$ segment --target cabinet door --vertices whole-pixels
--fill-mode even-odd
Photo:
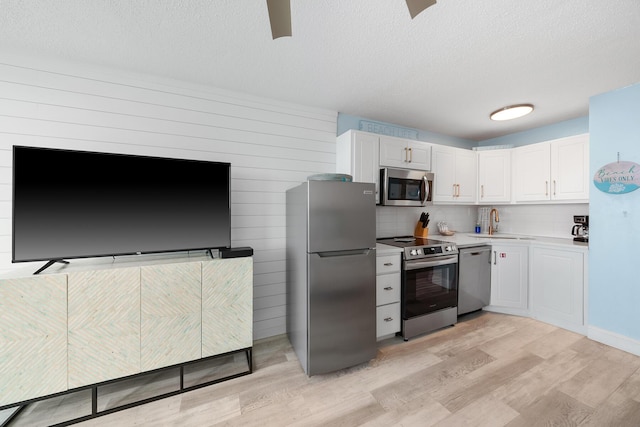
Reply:
[[[534,317],[540,320],[577,332],[584,333],[584,254],[580,252],[569,251],[565,250],[534,247],[532,251],[531,281],[532,297],[531,309]]]
[[[409,163],[408,167],[412,169],[420,170],[424,170],[428,171],[431,170],[431,158],[432,144],[426,142],[418,141],[408,141],[407,145],[409,152]]]
[[[585,134],[553,141],[551,144],[551,191],[553,200],[583,200],[587,201],[589,197],[589,154],[588,135]]]
[[[379,203],[379,135],[356,131],[348,131],[338,137],[337,141],[336,158],[336,172],[351,175],[354,182],[361,182],[374,183],[376,187],[376,203]]]
[[[107,270],[97,270],[69,273],[68,278],[68,335],[69,389],[135,374],[140,372],[140,269],[136,267]]]
[[[376,275],[376,306],[379,306],[392,303],[399,302],[401,294],[400,288],[401,284],[401,277],[399,271],[398,273],[380,274]]]
[[[476,202],[477,182],[477,163],[476,154],[474,151],[462,149],[455,149],[455,167],[457,190],[457,195],[454,200],[454,201],[467,204]]]
[[[438,146],[434,146],[432,151],[433,157],[434,186],[433,191],[433,198],[434,202],[452,202],[456,193],[456,162],[455,151],[452,147]]]
[[[201,357],[201,262],[196,262],[145,266],[141,268],[141,370],[145,371],[190,361]]]
[[[528,248],[525,246],[510,246],[492,245],[492,252],[491,285],[491,305],[495,308],[508,308],[507,312],[512,312],[515,314],[522,314],[528,309]]]
[[[489,150],[478,152],[478,164],[479,190],[478,199],[479,203],[492,202],[509,202],[511,199],[511,152],[508,150]]]
[[[516,202],[521,201],[537,201],[550,200],[550,143],[539,143],[513,149],[514,198]]]
[[[67,390],[67,282],[66,275],[52,275],[0,280],[0,406],[31,399]]]
[[[388,304],[376,308],[376,335],[377,339],[382,339],[390,335],[400,332],[401,328],[400,313],[400,302]]]
[[[253,335],[253,257],[209,261],[202,264],[203,273],[202,294],[202,358],[245,348],[252,346]]]
[[[380,136],[380,153],[379,158],[381,167],[410,168],[409,159],[409,153],[407,144],[407,140],[392,137]]]

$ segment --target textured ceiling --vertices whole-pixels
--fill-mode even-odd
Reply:
[[[272,40],[265,0],[0,0],[0,48],[35,55],[52,55],[58,58],[161,76],[316,107],[472,140],[482,140],[587,115],[590,96],[640,82],[640,0],[532,0],[440,0],[411,21],[405,0],[291,0],[293,36]],[[507,104],[530,102],[537,106],[535,113],[513,122],[490,122],[487,114]]]

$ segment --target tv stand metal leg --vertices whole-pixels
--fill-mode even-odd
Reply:
[[[33,275],[37,275],[38,274],[55,263],[58,263],[69,264],[69,261],[68,261],[61,259],[55,259],[57,260],[52,260],[48,261],[45,265],[33,273]]]

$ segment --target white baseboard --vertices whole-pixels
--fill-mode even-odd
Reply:
[[[587,336],[590,339],[627,352],[632,354],[640,356],[640,341],[619,334],[595,327],[589,325]]]

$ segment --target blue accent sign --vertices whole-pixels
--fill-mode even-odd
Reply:
[[[407,139],[411,139],[418,140],[418,131],[411,129],[400,127],[372,121],[364,120],[360,120],[359,125],[359,130],[379,134]]]
[[[637,190],[640,186],[640,165],[636,163],[627,161],[621,161],[605,165],[598,169],[593,179],[594,184],[597,189],[608,194],[625,194]]]

